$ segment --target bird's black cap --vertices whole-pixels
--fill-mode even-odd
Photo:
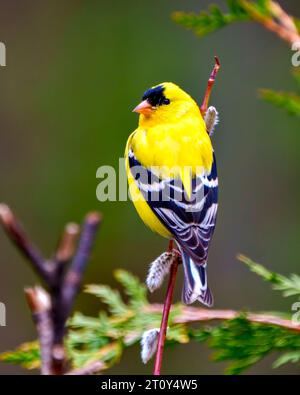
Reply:
[[[155,87],[148,89],[144,94],[142,98],[142,100],[147,100],[151,105],[155,107],[158,106],[165,104],[165,105],[170,104],[170,100],[165,97],[164,92],[165,89],[163,85],[159,85]]]

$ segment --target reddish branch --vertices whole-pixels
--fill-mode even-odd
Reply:
[[[165,300],[163,308],[162,318],[159,335],[156,355],[154,368],[153,373],[155,375],[160,375],[162,363],[163,354],[166,335],[168,323],[169,314],[172,302],[173,295],[176,279],[177,270],[178,270],[179,257],[176,257],[175,261],[171,265],[169,281]]]
[[[203,308],[198,308],[183,306],[181,309],[181,313],[174,318],[173,323],[177,324],[182,323],[205,322],[217,320],[230,320],[240,316],[241,312],[233,310],[211,310]],[[300,332],[300,325],[295,325],[291,320],[285,319],[280,318],[273,315],[261,313],[247,313],[246,317],[249,321],[269,325],[274,325],[282,327],[291,330],[295,331]],[[158,313],[163,310],[163,306],[159,304],[153,304],[145,308],[145,312]]]
[[[270,1],[269,6],[269,10],[272,16],[264,15],[257,11],[254,5],[250,2],[246,0],[241,0],[243,6],[251,16],[255,20],[263,25],[267,29],[275,33],[282,39],[291,44],[297,45],[300,49],[300,38],[298,30],[294,22],[293,17],[287,14],[281,7],[277,2]]]
[[[210,97],[211,93],[215,80],[217,74],[220,68],[220,62],[218,58],[218,57],[215,56],[215,64],[210,76],[208,80],[207,86],[202,103],[200,107],[200,110],[203,117],[205,115],[207,110]]]
[[[178,266],[181,258],[180,256],[177,256],[175,260],[171,265],[170,274],[166,296],[163,308],[162,318],[160,330],[158,338],[158,345],[156,354],[153,375],[160,375],[161,370],[163,353],[166,335],[168,323],[169,314],[172,302],[173,293],[175,285]],[[201,114],[204,116],[207,110],[210,97],[211,93],[215,80],[217,74],[220,68],[220,63],[218,57],[215,57],[215,62],[214,67],[212,71],[208,80],[207,86],[202,104],[200,107]],[[171,239],[168,250],[172,252],[173,246],[173,242]]]
[[[41,354],[41,374],[65,374],[67,362],[64,345],[64,339],[66,328],[66,322],[71,312],[75,298],[79,291],[84,271],[89,259],[99,225],[102,217],[96,212],[88,214],[84,221],[77,249],[76,246],[79,233],[79,226],[73,223],[67,224],[58,245],[54,258],[47,261],[40,252],[29,239],[15,216],[7,205],[0,204],[0,221],[9,238],[27,259],[46,285],[48,292],[40,287],[30,288],[25,290],[26,297],[34,319],[40,344]]]

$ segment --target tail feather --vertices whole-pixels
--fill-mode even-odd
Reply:
[[[208,307],[212,307],[214,303],[213,295],[209,287],[207,285],[207,288],[203,295],[202,295],[198,297],[198,301],[199,301],[204,304],[204,305]]]
[[[182,294],[182,299],[183,303],[187,304],[191,304],[197,300],[210,308],[213,304],[213,296],[208,286],[207,281],[206,268],[206,264],[203,265],[197,264],[189,257],[187,253],[181,251],[183,263],[184,271],[184,284]]]

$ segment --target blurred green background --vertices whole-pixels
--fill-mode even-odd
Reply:
[[[157,0],[105,1],[21,1],[1,1],[0,24],[0,40],[7,45],[7,67],[0,68],[0,200],[9,204],[22,220],[33,239],[47,255],[51,254],[64,225],[68,220],[81,221],[87,211],[100,210],[105,217],[93,256],[85,276],[85,283],[96,282],[114,285],[113,269],[123,267],[144,278],[150,261],[165,249],[166,241],[145,228],[130,202],[98,202],[95,193],[97,185],[96,170],[101,164],[117,166],[129,134],[137,125],[137,116],[130,111],[139,101],[145,88],[163,81],[175,81],[200,102],[216,54],[221,58],[222,67],[210,102],[218,108],[221,120],[213,139],[218,161],[220,184],[220,205],[218,223],[209,259],[209,280],[214,293],[216,308],[291,311],[292,298],[284,300],[235,260],[236,253],[243,252],[273,270],[284,273],[299,272],[300,207],[299,160],[300,138],[298,121],[258,99],[257,87],[292,90],[294,83],[290,73],[292,52],[287,44],[254,23],[236,24],[200,40],[171,21],[170,14],[174,10],[197,11],[206,8],[210,1]],[[0,327],[0,352],[12,348],[36,337],[24,296],[23,287],[36,283],[36,277],[0,229],[0,301],[7,305],[7,327]],[[190,344],[166,350],[164,365],[164,373],[200,374],[221,373],[223,366],[209,361],[210,351],[200,345]],[[153,365],[142,366],[137,346],[125,352],[121,362],[107,373],[150,373]],[[87,314],[96,314],[100,306],[95,298],[81,294],[75,307]],[[247,373],[296,373],[295,366],[272,370],[270,356]],[[280,1],[288,12],[298,14],[299,1]],[[17,367],[0,364],[0,373],[27,373]],[[150,300],[160,302],[163,296],[163,291],[151,295]],[[175,301],[180,299],[181,274],[176,289]],[[221,5],[225,1],[213,1]]]

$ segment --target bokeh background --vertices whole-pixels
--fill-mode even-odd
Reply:
[[[166,242],[144,227],[130,202],[98,202],[96,198],[96,169],[103,164],[117,167],[129,133],[137,126],[137,115],[131,112],[146,88],[162,81],[175,81],[200,101],[216,53],[223,64],[210,102],[219,109],[221,120],[213,139],[218,161],[220,184],[220,205],[218,223],[210,255],[209,274],[217,308],[290,311],[293,299],[284,300],[236,260],[236,253],[242,252],[263,263],[270,269],[284,273],[299,272],[300,200],[299,174],[300,168],[300,138],[298,121],[258,99],[257,87],[294,90],[294,82],[290,73],[292,52],[287,44],[254,23],[236,24],[200,40],[170,20],[170,13],[176,10],[198,11],[206,7],[211,1],[183,0],[82,1],[78,0],[32,1],[0,1],[0,40],[7,45],[7,66],[0,69],[0,200],[9,204],[22,220],[31,236],[47,255],[52,252],[60,232],[66,221],[81,221],[87,211],[100,210],[105,217],[95,250],[85,276],[85,283],[96,282],[114,285],[113,270],[120,267],[128,269],[143,279],[150,261],[165,249]],[[0,229],[0,301],[7,305],[7,327],[0,327],[0,352],[12,348],[36,337],[23,293],[23,287],[36,283],[36,277]],[[210,351],[201,345],[191,344],[170,349],[165,354],[164,373],[203,374],[222,373],[223,365],[209,361]],[[107,373],[150,373],[153,365],[142,366],[137,345],[124,353],[122,361]],[[100,306],[93,297],[81,294],[75,307],[87,314],[96,314]],[[297,373],[296,368],[289,366],[275,371],[270,368],[272,355],[247,373]],[[280,1],[288,12],[298,15],[299,1]],[[17,367],[0,364],[0,373],[28,373]],[[150,296],[151,301],[162,301],[163,291]],[[181,277],[177,285],[175,299],[180,299]]]

